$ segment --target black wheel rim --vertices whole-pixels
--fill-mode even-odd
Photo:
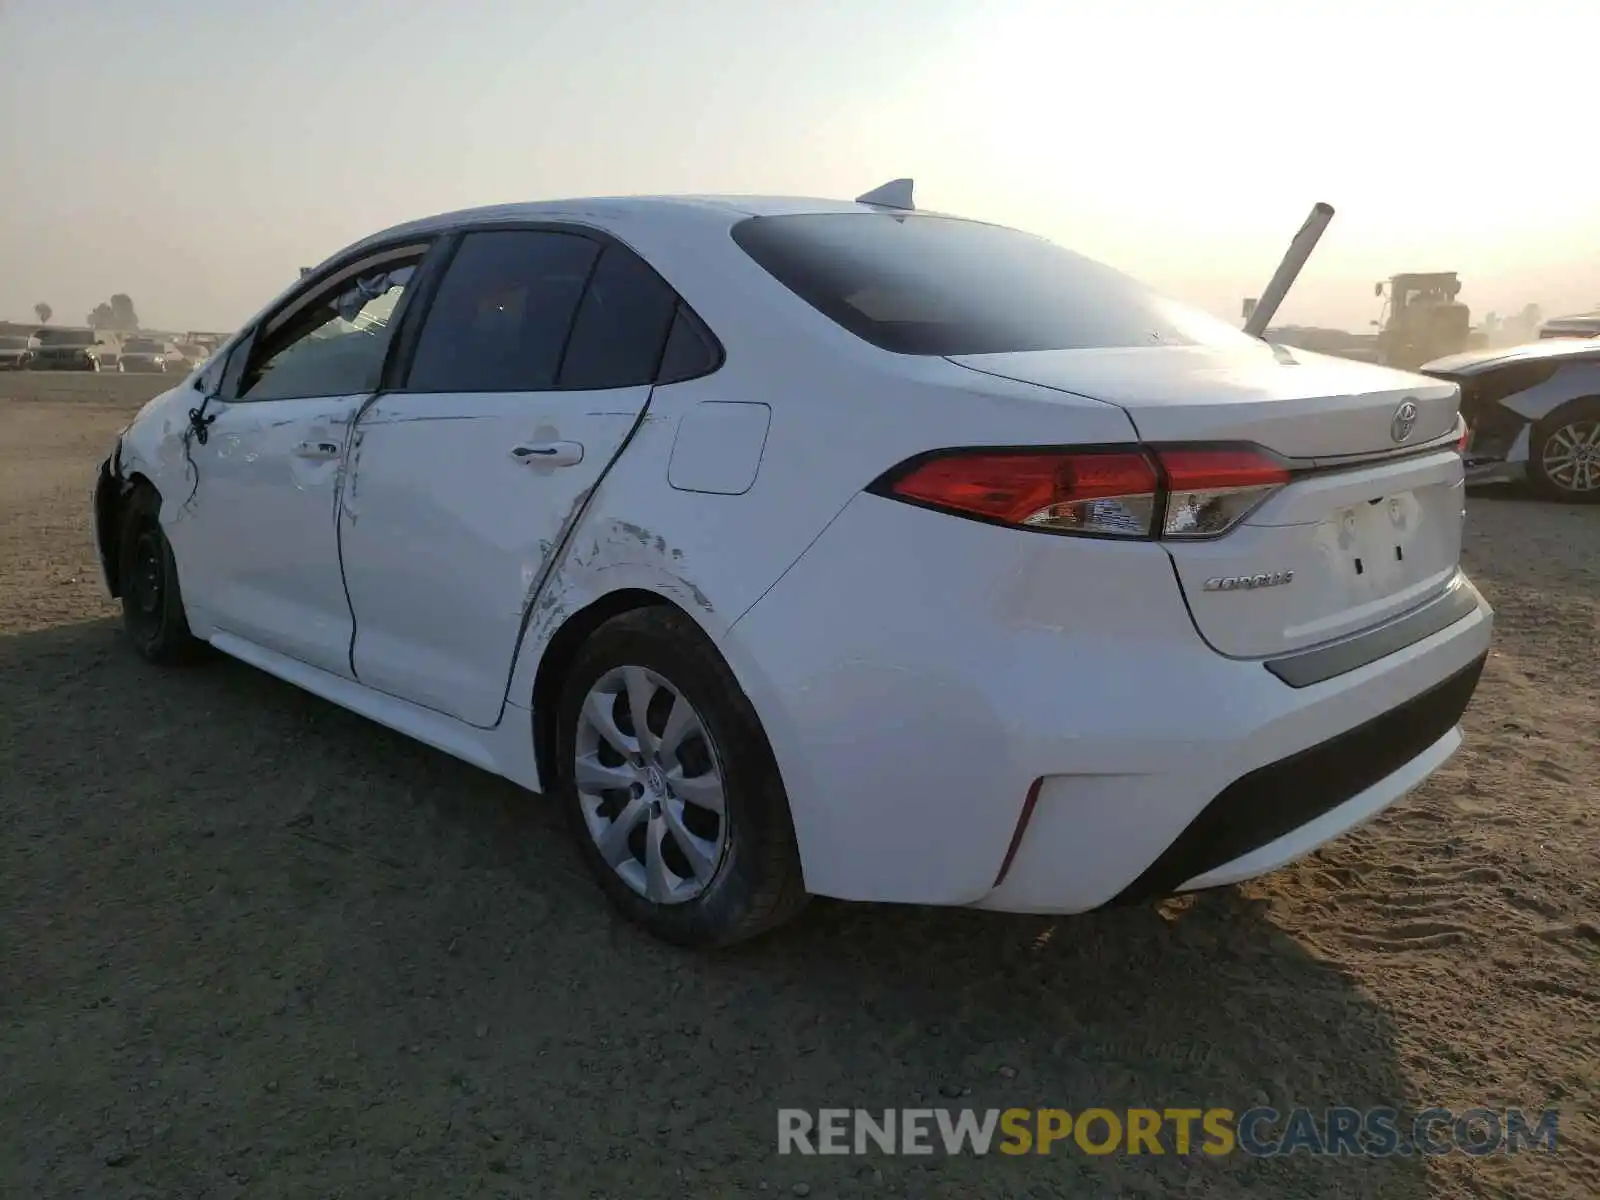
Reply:
[[[147,528],[140,535],[135,544],[128,591],[130,607],[142,626],[148,627],[159,622],[164,590],[163,563],[159,531]]]

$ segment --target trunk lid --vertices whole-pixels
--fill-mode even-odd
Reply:
[[[1308,647],[1356,633],[1404,613],[1446,588],[1458,572],[1464,513],[1463,465],[1454,447],[1432,453],[1313,473],[1296,479],[1233,530],[1211,541],[1165,542],[1199,633],[1219,652],[1236,657],[1264,657]]]
[[[952,360],[970,369],[1105,401],[1123,407],[1146,443],[1249,441],[1295,460],[1295,476],[1241,523],[1215,540],[1163,541],[1199,633],[1218,653],[1241,658],[1269,657],[1347,636],[1391,619],[1445,589],[1458,571],[1464,508],[1463,467],[1453,443],[1432,451],[1409,451],[1454,432],[1460,391],[1455,384],[1371,365],[1262,344],[1237,350],[1174,348],[1034,352],[959,357]],[[1408,403],[1416,408],[1408,430],[1399,410]]]
[[[1251,441],[1295,459],[1335,458],[1393,450],[1449,434],[1456,422],[1458,393],[1454,384],[1380,366],[1261,343],[1236,348],[1144,347],[1129,349],[1042,351],[956,356],[951,361],[974,370],[1102,400],[1123,407],[1147,442]],[[1403,439],[1393,437],[1396,412],[1408,400],[1418,408],[1414,425]]]

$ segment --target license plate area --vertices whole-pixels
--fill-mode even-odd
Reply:
[[[1325,552],[1332,565],[1354,591],[1385,595],[1417,576],[1419,566],[1426,571],[1428,564],[1406,560],[1423,526],[1423,510],[1414,492],[1407,491],[1340,508],[1319,531]]]

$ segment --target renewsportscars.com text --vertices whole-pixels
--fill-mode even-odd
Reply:
[[[1241,1112],[1225,1108],[1040,1109],[778,1109],[778,1150],[780,1154],[862,1155],[866,1154],[955,1155],[1082,1153],[1093,1155],[1243,1155],[1269,1157],[1300,1153],[1376,1157],[1462,1153],[1474,1156],[1530,1150],[1552,1152],[1557,1149],[1558,1113],[1550,1108],[1529,1115],[1518,1109],[1426,1109],[1407,1116],[1392,1108],[1277,1109],[1258,1106]]]

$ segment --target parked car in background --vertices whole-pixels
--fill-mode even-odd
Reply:
[[[92,520],[105,578],[137,651],[156,663],[188,658],[202,642],[557,802],[594,877],[619,910],[663,938],[700,947],[742,940],[794,914],[808,894],[1046,914],[1229,884],[1276,868],[1378,815],[1448,760],[1489,650],[1492,613],[1459,566],[1464,506],[1456,384],[1266,343],[1044,239],[1000,226],[916,211],[900,181],[854,202],[762,197],[644,197],[519,204],[435,216],[372,235],[292,283],[198,373],[144,407],[100,464]]]
[[[1591,313],[1553,318],[1546,321],[1539,329],[1539,339],[1572,338],[1600,338],[1600,310]]]
[[[197,369],[205,363],[210,356],[211,351],[207,347],[196,342],[179,341],[174,348],[178,361],[178,368],[192,371]]]
[[[90,328],[44,327],[37,333],[38,346],[31,359],[30,368],[36,370],[58,370],[101,371],[106,357],[115,358],[114,350],[108,354],[102,346],[96,331]]]
[[[126,338],[121,347],[120,370],[130,373],[165,373],[172,369],[174,354],[166,343],[146,337],[135,337]]]
[[[1600,339],[1545,338],[1517,347],[1469,351],[1436,360],[1421,367],[1422,374],[1458,384],[1462,390],[1461,408],[1470,430],[1464,453],[1469,484],[1524,481],[1549,500],[1586,503],[1600,502]]]
[[[12,335],[0,335],[0,370],[23,370],[28,368],[39,343],[35,337]]]

